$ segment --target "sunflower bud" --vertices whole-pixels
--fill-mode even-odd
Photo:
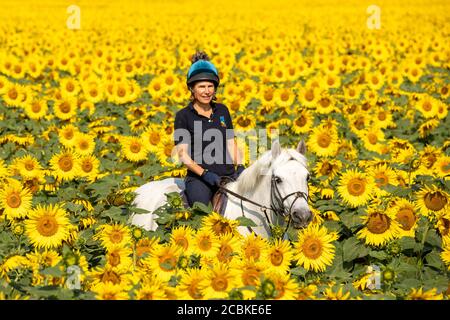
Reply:
[[[395,274],[394,270],[390,269],[391,268],[386,268],[382,273],[383,282],[387,283],[395,281],[394,280],[396,275]]]
[[[131,192],[127,192],[129,193],[126,193],[124,199],[127,204],[131,204],[133,201],[135,197],[135,194]]]
[[[265,298],[270,298],[274,297],[275,293],[275,289],[276,289],[274,284],[271,280],[267,279],[265,279],[261,286],[262,292]]]
[[[132,231],[132,235],[135,240],[138,240],[142,238],[143,234],[142,235],[142,230],[139,228],[133,228]]]
[[[283,227],[276,225],[272,225],[271,228],[272,226],[271,232],[272,230],[272,236],[274,239],[278,239],[283,237],[285,231]]]
[[[77,263],[77,256],[72,253],[69,253],[64,256],[65,265],[66,264],[67,266],[76,265]]]
[[[178,268],[182,269],[186,269],[188,267],[189,263],[189,258],[185,256],[181,256],[178,261]]]
[[[17,236],[21,236],[23,234],[25,230],[23,225],[21,224],[18,224],[14,225],[12,230],[15,235]]]
[[[389,245],[388,250],[392,255],[396,255],[400,254],[401,250],[402,250],[401,245],[397,242],[393,242]]]

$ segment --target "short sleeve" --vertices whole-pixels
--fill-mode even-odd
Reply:
[[[183,141],[184,132],[188,130],[186,118],[181,112],[177,112],[175,117],[174,126],[174,144],[176,145]]]

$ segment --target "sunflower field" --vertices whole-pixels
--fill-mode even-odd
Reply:
[[[450,2],[444,0],[336,1],[316,0],[200,1],[196,0],[112,1],[0,1],[0,299],[448,299],[450,295],[450,124],[448,110],[450,95]],[[308,228],[288,231],[288,238],[276,233],[269,239],[240,235],[235,228],[249,221],[230,221],[203,205],[185,209],[177,194],[168,194],[168,204],[158,210],[158,229],[150,232],[129,224],[130,215],[144,212],[133,206],[134,190],[149,181],[184,176],[187,170],[169,160],[173,146],[173,123],[175,112],[187,105],[190,96],[184,81],[195,50],[204,50],[219,70],[221,82],[216,98],[230,109],[235,130],[278,129],[281,146],[294,148],[302,138],[306,143],[310,175],[309,192],[314,218]],[[245,140],[238,143],[246,150]]]

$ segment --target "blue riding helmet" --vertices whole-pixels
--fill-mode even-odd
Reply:
[[[187,77],[187,84],[189,88],[194,82],[201,81],[210,81],[214,83],[216,88],[220,82],[218,72],[215,66],[210,62],[206,60],[199,60],[192,64],[188,72]]]

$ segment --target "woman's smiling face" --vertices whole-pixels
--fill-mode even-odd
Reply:
[[[213,82],[207,81],[200,81],[196,83],[195,84],[193,88],[194,98],[199,102],[203,104],[207,104],[210,103],[213,97],[215,92],[215,88]]]

